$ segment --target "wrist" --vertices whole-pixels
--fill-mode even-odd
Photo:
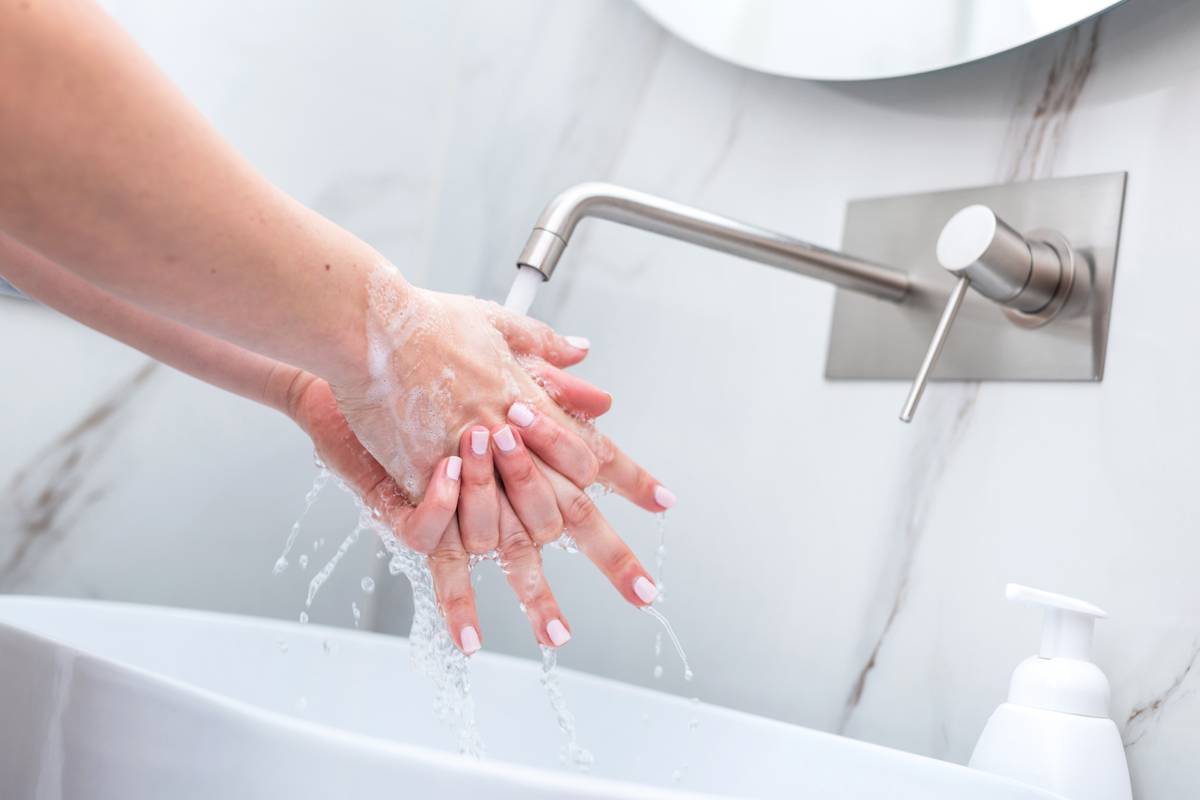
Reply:
[[[360,280],[363,290],[347,313],[347,318],[354,321],[345,327],[346,336],[340,340],[339,375],[327,377],[331,385],[356,393],[364,392],[371,386],[386,378],[394,350],[406,337],[403,332],[420,322],[423,314],[418,308],[420,290],[409,284],[395,267],[378,255],[361,273]]]

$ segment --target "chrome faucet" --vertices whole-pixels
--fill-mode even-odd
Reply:
[[[948,350],[939,377],[964,380],[1099,380],[1102,376],[1125,175],[1115,173],[856,201],[847,217],[846,239],[851,250],[876,254],[874,259],[839,252],[663,198],[608,183],[582,183],[559,194],[544,208],[517,261],[521,273],[509,300],[524,314],[539,281],[549,281],[579,222],[589,217],[612,221],[832,283],[850,294],[838,293],[826,367],[827,378],[893,379],[908,376],[924,352],[899,419],[909,423],[964,303],[973,310],[957,326],[966,329]],[[1024,236],[998,216],[993,205],[1023,221],[1047,221],[1083,238],[1084,248],[1074,248],[1058,231],[1039,228]],[[934,339],[926,346],[924,336],[932,326]]]
[[[904,272],[662,198],[616,185],[596,182],[579,184],[564,191],[549,203],[539,218],[518,259],[518,266],[532,267],[549,280],[578,223],[588,217],[603,219],[652,232],[829,282],[841,287],[896,302],[902,301],[908,293],[911,281]]]

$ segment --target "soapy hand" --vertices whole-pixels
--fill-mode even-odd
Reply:
[[[367,320],[368,374],[360,382],[331,389],[349,429],[371,456],[372,504],[416,551],[429,553],[440,603],[455,641],[467,652],[478,648],[479,631],[468,573],[469,554],[496,552],[543,645],[559,646],[571,636],[541,571],[540,545],[556,540],[566,530],[627,600],[637,606],[651,603],[658,592],[645,569],[604,518],[584,490],[598,480],[650,511],[662,511],[674,504],[674,496],[586,421],[607,411],[612,397],[561,369],[581,361],[587,354],[587,341],[557,335],[550,327],[478,299],[413,289],[390,267],[380,266],[371,277]],[[453,472],[457,513],[449,519],[445,468]],[[449,520],[438,532],[430,520]],[[459,463],[444,461],[457,449]]]

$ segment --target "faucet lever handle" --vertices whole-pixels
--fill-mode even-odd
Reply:
[[[918,404],[922,396],[930,374],[944,346],[953,323],[971,285],[970,279],[964,275],[959,278],[950,294],[946,305],[939,320],[929,347],[919,368],[900,415],[900,420],[906,423],[911,422]]]

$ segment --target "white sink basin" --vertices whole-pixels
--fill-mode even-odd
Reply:
[[[596,755],[590,777],[559,766],[563,738],[539,680],[539,664],[483,653],[472,660],[473,694],[487,755],[482,761],[455,754],[456,736],[433,712],[430,682],[409,668],[406,639],[216,614],[118,604],[0,596],[0,792],[6,800],[209,800],[231,798],[310,800],[337,798],[669,798],[726,796],[768,798],[971,798],[975,800],[1037,800],[1056,796],[958,766],[563,670],[561,687],[578,720],[579,741]]]

